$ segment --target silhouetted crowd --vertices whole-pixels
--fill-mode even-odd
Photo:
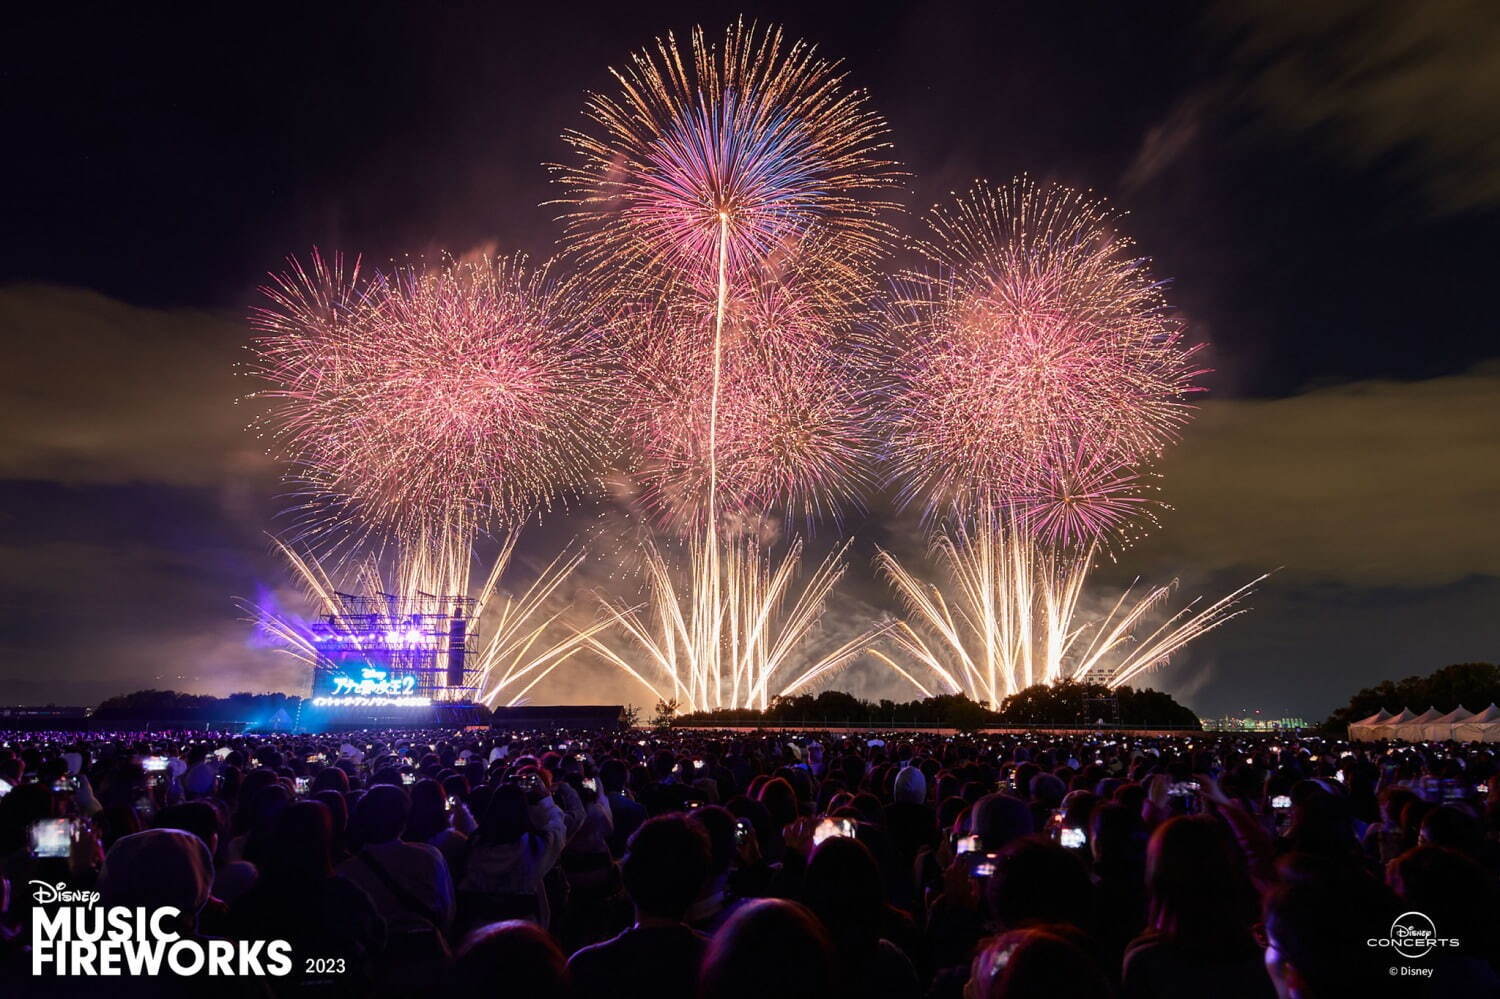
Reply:
[[[1236,999],[1402,995],[1500,996],[1500,769],[1491,748],[1450,744],[1366,745],[1272,736],[990,735],[645,731],[503,733],[483,730],[285,735],[0,733],[0,861],[5,882],[0,980],[27,978],[32,880],[98,890],[103,905],[180,908],[184,935],[207,939],[292,941],[298,961],[291,977],[214,980],[215,994],[408,996],[444,989],[458,995],[588,999],[918,999],[1101,996]],[[207,982],[114,979],[95,981],[114,995],[202,994]],[[1416,912],[1441,938],[1426,950],[1397,929]],[[69,994],[54,981],[36,994]]]

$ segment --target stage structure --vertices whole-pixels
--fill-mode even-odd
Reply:
[[[314,674],[313,706],[320,708],[352,708],[419,707],[431,704],[474,702],[479,675],[470,665],[478,628],[475,599],[465,596],[438,596],[421,592],[407,597],[389,594],[355,595],[335,593],[335,610],[308,623],[320,666]]]

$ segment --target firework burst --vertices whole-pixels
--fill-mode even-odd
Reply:
[[[928,524],[943,525],[933,543],[946,580],[942,588],[922,581],[885,552],[877,563],[907,607],[909,616],[891,635],[910,668],[902,673],[925,692],[929,683],[995,704],[1028,685],[1071,678],[1123,684],[1239,614],[1238,605],[1260,579],[1205,607],[1197,600],[1158,623],[1173,587],[1126,591],[1106,614],[1092,617],[1080,608],[1097,553],[1132,540],[1159,509],[1148,468],[1192,414],[1187,401],[1201,373],[1155,282],[1100,202],[1058,186],[1039,186],[1024,178],[997,189],[981,183],[949,205],[934,208],[918,248],[929,268],[902,274],[892,304],[894,351],[884,410],[891,482],[900,503],[919,505]]]
[[[917,248],[930,261],[930,271],[904,273],[892,308],[897,346],[887,413],[891,475],[901,502],[919,504],[930,518],[952,513],[964,518],[1008,506],[1037,490],[1039,471],[1063,461],[1054,478],[1061,483],[1074,478],[1079,454],[1087,454],[1088,477],[1146,463],[1174,440],[1191,411],[1184,399],[1195,390],[1194,347],[1186,347],[1156,283],[1102,205],[1078,193],[1021,179],[1002,189],[980,184],[949,206],[935,208]],[[1114,517],[1068,518],[1067,533],[1117,528]]]
[[[907,607],[910,616],[889,633],[906,662],[906,669],[878,648],[871,653],[898,670],[925,694],[956,691],[997,706],[1007,697],[1030,685],[1067,679],[1097,681],[1115,688],[1164,663],[1183,647],[1245,612],[1240,603],[1266,576],[1262,576],[1206,606],[1200,597],[1162,617],[1176,584],[1159,586],[1139,592],[1131,585],[1103,614],[1093,614],[1082,607],[1095,556],[1092,550],[1079,555],[1060,554],[1008,520],[988,518],[977,530],[938,534],[933,547],[946,576],[944,587],[922,581],[884,551],[876,562]]]
[[[269,304],[254,311],[254,374],[270,385],[257,394],[272,404],[264,423],[307,499],[303,511],[314,533],[345,526],[356,518],[408,538],[450,529],[456,524],[515,524],[558,497],[580,489],[594,472],[609,432],[607,356],[594,334],[586,301],[574,283],[554,278],[549,266],[531,269],[521,259],[456,261],[439,268],[403,267],[386,276],[361,277],[357,265],[346,272],[337,257],[330,265],[315,253],[308,268],[295,261],[264,290]]]
[[[670,35],[615,72],[620,94],[591,96],[586,110],[595,130],[565,133],[576,160],[553,170],[567,193],[564,221],[572,253],[647,316],[646,335],[634,337],[637,376],[657,393],[649,405],[669,410],[664,419],[644,421],[647,488],[716,533],[722,511],[736,518],[746,505],[786,503],[792,516],[837,506],[839,470],[853,425],[852,397],[835,364],[826,363],[848,325],[834,315],[869,290],[868,265],[882,253],[890,230],[881,217],[895,206],[878,197],[895,186],[899,176],[885,156],[887,127],[860,91],[848,89],[837,63],[818,57],[811,46],[785,40],[781,31],[736,23],[715,46],[696,28],[685,52]]]
[[[896,206],[880,199],[900,178],[887,158],[887,125],[869,106],[865,92],[848,89],[838,63],[820,58],[811,45],[786,41],[778,28],[760,30],[737,22],[716,46],[695,28],[685,52],[671,35],[633,56],[626,68],[612,71],[621,89],[617,95],[591,94],[586,111],[594,130],[569,130],[563,137],[577,154],[574,163],[552,167],[556,178],[568,193],[563,221],[574,247],[584,260],[620,273],[688,281],[713,290],[728,272],[733,279],[774,268],[785,251],[814,230],[839,248],[839,260],[869,260],[879,255],[889,231],[880,216]]]

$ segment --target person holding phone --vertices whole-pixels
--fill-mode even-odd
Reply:
[[[695,929],[711,936],[745,900],[740,890],[744,872],[761,864],[753,824],[746,818],[737,818],[725,806],[707,805],[690,812],[690,818],[702,826],[709,838],[711,863],[710,870],[698,897],[688,911],[685,921]],[[762,876],[768,878],[771,872],[765,871]]]
[[[567,833],[567,818],[537,770],[530,769],[499,785],[491,796],[474,835],[469,838],[458,884],[459,926],[464,930],[501,919],[526,919],[547,927],[551,913],[542,881],[561,856]]]
[[[412,810],[402,837],[407,842],[427,844],[439,850],[451,867],[461,857],[468,836],[458,828],[468,814],[463,798],[458,794],[464,778],[448,778],[454,785],[453,789],[432,779],[421,780],[411,788]]]
[[[1412,845],[1405,842],[1401,820],[1402,811],[1410,804],[1420,800],[1417,794],[1409,788],[1398,786],[1390,786],[1381,791],[1378,799],[1379,821],[1373,823],[1366,829],[1362,842],[1363,849],[1366,855],[1384,865],[1395,859]]]
[[[616,929],[618,924],[612,921],[611,900],[617,898],[620,886],[619,873],[608,843],[613,832],[613,816],[608,796],[599,792],[598,778],[592,774],[592,762],[585,760],[579,763],[580,771],[567,775],[566,782],[576,794],[583,811],[582,821],[569,837],[560,862],[569,890],[569,919],[566,926],[560,928],[566,936],[576,939],[598,939]]]
[[[640,801],[652,816],[683,810],[687,801],[702,797],[702,792],[692,786],[693,777],[691,760],[679,761],[672,751],[664,748],[656,752],[648,761],[653,780],[641,790]]]

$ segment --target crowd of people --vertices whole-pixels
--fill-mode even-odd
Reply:
[[[474,995],[611,999],[1123,997],[1306,997],[1500,994],[1500,766],[1487,746],[1362,744],[1268,735],[801,733],[619,730],[615,731],[434,731],[240,735],[201,733],[0,733],[0,864],[6,887],[0,923],[0,980],[27,976],[32,880],[98,890],[103,905],[178,907],[182,933],[207,939],[291,941],[298,959],[291,976],[214,985],[282,995],[410,995],[450,986]],[[1414,911],[1433,922],[1439,941],[1415,959],[1392,950],[1393,922]]]

